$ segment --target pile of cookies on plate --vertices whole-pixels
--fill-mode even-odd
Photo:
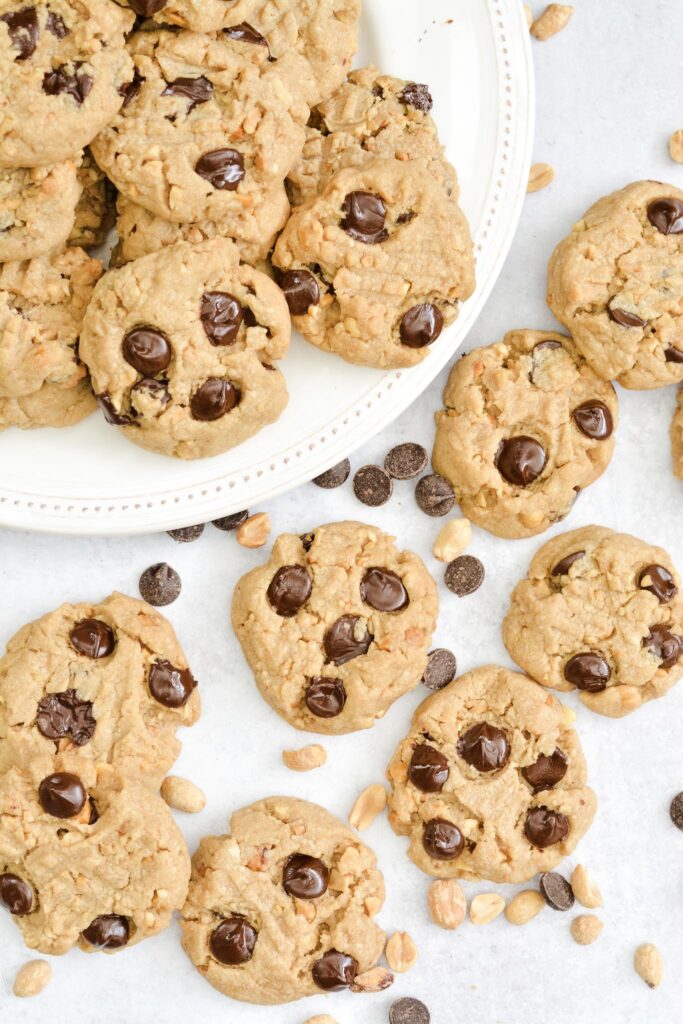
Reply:
[[[439,142],[427,86],[386,76],[372,66],[352,73],[361,0],[243,0],[229,4],[215,0],[0,0],[0,427],[67,426],[88,416],[96,407],[133,442],[157,452],[186,459],[215,455],[237,445],[280,417],[289,397],[279,365],[289,347],[292,321],[310,343],[355,363],[377,367],[408,367],[422,360],[474,287],[473,247],[467,222],[459,207],[457,178]],[[108,270],[85,250],[103,242],[115,219],[118,238]]]

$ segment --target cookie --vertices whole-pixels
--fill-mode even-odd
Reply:
[[[568,515],[578,494],[602,475],[613,454],[618,413],[617,397],[611,384],[601,380],[588,365],[570,338],[551,332],[520,330],[507,333],[502,342],[474,350],[454,363],[443,397],[446,408],[436,414],[436,433],[432,461],[434,469],[452,484],[462,511],[472,521],[498,536],[510,538],[529,537],[545,530]]]
[[[555,316],[569,329],[582,355],[603,379],[615,379],[626,388],[647,389],[683,381],[683,190],[660,182],[644,181],[630,185],[596,202],[554,251],[548,270],[548,303]]]
[[[281,292],[269,277],[240,262],[237,248],[230,240],[217,238],[197,245],[182,242],[108,272],[96,289],[83,324],[79,351],[91,374],[93,386],[108,422],[119,426],[130,440],[154,451],[187,459],[217,455],[240,443],[277,419],[288,401],[284,378],[272,363],[286,355],[291,332],[287,307]]]
[[[23,262],[13,262],[0,265],[0,428],[12,425],[27,427],[70,425],[93,411],[94,403],[87,384],[87,372],[78,355],[77,348],[85,310],[103,266],[80,248],[71,248]]]
[[[159,933],[170,923],[173,912],[181,906],[186,896],[191,864],[182,836],[163,800],[138,782],[108,766],[82,763],[79,773],[65,769],[58,757],[45,777],[35,770],[22,771],[13,766],[0,777],[0,904],[10,911],[28,947],[57,956],[77,945],[86,952],[113,952]]]
[[[75,211],[75,221],[68,239],[68,244],[84,247],[96,247],[103,244],[115,218],[115,190],[95,162],[89,150],[85,150],[83,160],[78,172],[78,179],[82,189],[81,195]]]
[[[433,101],[427,85],[386,76],[373,65],[353,71],[335,94],[312,112],[302,153],[288,177],[288,189],[293,202],[297,205],[316,197],[337,171],[346,167],[359,167],[378,159],[398,159],[406,162],[423,161],[447,194],[457,200],[458,188],[455,170],[445,158],[435,123],[430,115]]]
[[[123,91],[133,76],[132,62],[124,47],[125,35],[134,23],[133,14],[109,0],[37,0],[0,0],[0,168],[23,168],[54,164],[76,156],[113,117],[123,102]]]
[[[384,901],[384,883],[373,852],[347,827],[320,806],[288,797],[270,797],[238,811],[231,818],[229,835],[204,837],[193,859],[189,896],[181,912],[182,947],[204,978],[224,995],[249,1003],[278,1004],[321,993],[352,987],[356,976],[374,965],[382,953],[386,936],[373,920]]]
[[[115,593],[98,604],[65,604],[24,627],[8,642],[6,654],[0,661],[0,773],[15,765],[27,770],[39,765],[44,774],[49,774],[52,759],[59,754],[66,769],[80,774],[92,765],[109,764],[156,789],[179,754],[181,745],[175,734],[180,725],[192,726],[199,717],[200,701],[195,681],[170,623],[143,602]]]
[[[683,674],[683,599],[680,593],[680,579],[667,553],[634,537],[597,526],[590,526],[558,536],[544,545],[532,559],[527,577],[515,587],[503,629],[504,642],[513,659],[540,684],[565,692],[577,687],[581,701],[592,710],[611,717],[623,717],[651,699],[663,696]]]
[[[676,411],[673,418],[670,431],[672,455],[674,473],[679,479],[683,479],[683,390],[679,390],[678,394]]]
[[[76,207],[81,193],[76,160],[68,160],[54,165],[27,169],[0,170],[0,263],[30,259],[43,255],[63,246],[72,231]]]
[[[354,521],[324,525],[302,536],[283,534],[275,541],[269,562],[243,576],[236,585],[232,605],[232,623],[264,699],[294,727],[318,733],[344,733],[372,726],[400,696],[417,686],[424,671],[438,611],[437,588],[418,555],[397,549],[392,538],[375,527]]]
[[[91,147],[98,164],[124,195],[157,216],[176,222],[215,220],[228,226],[233,216],[238,224],[284,180],[302,146],[308,108],[296,95],[277,63],[269,62],[267,49],[223,36],[218,37],[189,32],[146,31],[135,34],[128,44],[137,73],[120,112],[96,138]]]
[[[415,711],[409,735],[399,744],[387,771],[393,789],[389,799],[389,821],[396,834],[410,836],[409,857],[428,875],[507,883],[526,882],[537,873],[548,871],[570,854],[591,824],[596,808],[595,795],[587,785],[586,765],[577,733],[570,726],[569,713],[558,700],[524,676],[492,664],[468,672],[425,700]]]
[[[456,318],[459,304],[474,291],[472,244],[466,218],[433,177],[425,163],[419,161],[377,160],[365,166],[342,169],[328,183],[320,195],[295,209],[276,245],[273,259],[295,323],[309,342],[350,362],[383,368],[412,366],[424,359],[444,327]]]

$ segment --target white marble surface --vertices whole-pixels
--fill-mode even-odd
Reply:
[[[603,1024],[659,1024],[680,1019],[683,991],[680,969],[683,953],[683,836],[668,823],[668,800],[683,787],[683,684],[666,698],[617,723],[595,717],[579,706],[578,721],[601,810],[577,855],[598,877],[605,897],[603,937],[591,948],[576,947],[569,934],[570,917],[547,910],[527,928],[514,929],[501,919],[479,930],[467,922],[456,934],[430,926],[426,910],[427,880],[405,858],[405,846],[380,819],[365,833],[385,872],[389,897],[380,919],[386,930],[407,929],[421,952],[418,966],[385,993],[365,998],[345,994],[272,1009],[242,1006],[223,999],[203,982],[180,950],[176,924],[166,934],[114,957],[87,956],[77,951],[53,962],[52,986],[36,1000],[20,1002],[10,997],[12,978],[28,955],[7,914],[0,914],[0,1020],[10,1022],[140,1022],[228,1021],[232,1024],[299,1024],[315,1013],[329,1012],[342,1024],[382,1024],[394,997],[412,994],[429,1004],[434,1024],[480,1021],[504,1024],[598,1020]],[[183,595],[169,610],[202,688],[204,715],[186,737],[176,772],[189,776],[207,792],[208,806],[199,817],[178,817],[192,849],[202,834],[223,829],[229,813],[242,804],[278,790],[318,800],[344,818],[360,788],[378,779],[424,690],[403,699],[372,732],[324,741],[329,755],[326,767],[301,777],[281,767],[281,749],[306,742],[259,700],[228,625],[229,598],[234,580],[261,557],[238,547],[233,538],[208,527],[201,541],[181,547],[164,535],[107,541],[0,533],[1,639],[62,600],[96,599],[115,588],[135,593],[138,573],[153,561],[169,560],[183,576]],[[545,265],[553,245],[594,198],[635,178],[651,177],[683,185],[683,169],[668,160],[665,140],[681,124],[683,8],[678,0],[577,0],[574,22],[560,37],[533,46],[538,78],[538,132],[534,158],[552,163],[558,175],[551,189],[528,198],[515,244],[498,285],[467,345],[490,342],[513,326],[553,326],[544,304]],[[622,420],[615,459],[603,479],[584,493],[561,530],[595,522],[636,533],[668,548],[682,567],[681,517],[683,486],[672,478],[667,434],[675,396],[670,390],[653,393],[622,393]],[[438,642],[455,650],[461,671],[491,660],[509,661],[500,642],[500,625],[510,592],[540,541],[502,542],[476,530],[471,550],[486,563],[487,578],[479,593],[460,601],[443,588]],[[348,486],[328,493],[308,485],[268,505],[275,532],[307,530],[320,521],[365,515]],[[397,485],[392,503],[367,516],[419,552],[440,580],[442,567],[429,554],[439,524],[416,510],[410,483]],[[443,377],[392,427],[352,457],[353,467],[382,458],[389,446],[406,439],[431,444],[433,414],[444,382]],[[658,943],[666,960],[666,978],[659,991],[649,991],[631,968],[633,949],[643,940]],[[468,894],[494,887],[469,885]]]

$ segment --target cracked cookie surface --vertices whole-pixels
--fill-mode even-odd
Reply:
[[[683,674],[683,601],[678,574],[665,550],[600,526],[590,526],[555,537],[541,548],[532,559],[527,577],[515,587],[503,628],[504,643],[513,659],[540,684],[562,691],[578,688],[581,701],[592,710],[611,717],[623,717],[651,699],[663,696]]]
[[[397,549],[392,538],[375,527],[356,522],[343,522],[321,526],[303,537],[285,533],[276,540],[269,561],[238,580],[232,603],[232,623],[264,699],[295,728],[322,733],[343,733],[370,727],[385,714],[393,702],[418,684],[426,666],[428,650],[438,611],[437,588],[419,556]]]
[[[548,306],[571,333],[580,351],[598,374],[606,380],[615,379],[626,388],[647,389],[683,381],[683,189],[650,180],[629,185],[595,203],[554,251],[548,270]]]
[[[463,513],[476,524],[499,536],[513,538],[533,536],[567,516],[579,492],[601,476],[613,455],[619,404],[613,387],[594,373],[568,337],[550,332],[520,330],[507,333],[501,343],[476,349],[454,363],[443,395],[446,408],[436,413],[436,433],[432,461],[435,471],[451,481]]]
[[[571,716],[557,699],[523,675],[490,664],[467,673],[427,699],[416,709],[409,734],[400,744],[386,772],[393,788],[389,801],[389,821],[396,834],[410,836],[409,856],[422,870],[433,876],[504,882],[525,882],[537,873],[550,870],[573,850],[590,825],[596,809],[595,795],[587,785],[586,765],[577,734],[570,726]]]
[[[0,170],[0,263],[25,260],[46,254],[64,245],[73,227],[76,208],[81,193],[76,160],[71,160],[38,168],[11,170]]]
[[[235,812],[230,821],[230,835],[204,838],[195,854],[188,897],[181,913],[182,947],[205,979],[225,995],[251,1003],[276,1004],[351,986],[356,976],[374,965],[383,951],[385,935],[373,919],[384,901],[384,883],[373,853],[348,827],[316,804],[285,797],[271,797]]]
[[[84,247],[95,247],[104,244],[108,232],[114,222],[114,205],[115,189],[111,184],[95,162],[88,149],[83,153],[83,160],[78,172],[78,179],[82,190],[80,198],[76,207],[74,224],[68,239],[68,244]]]

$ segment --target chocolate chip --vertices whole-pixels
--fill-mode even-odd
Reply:
[[[118,949],[127,945],[130,937],[129,923],[126,917],[113,914],[107,914],[96,917],[82,933],[85,940],[90,944],[100,949]]]
[[[251,44],[264,46],[268,47],[267,39],[259,32],[246,22],[243,22],[237,25],[229,27],[223,30],[225,35],[234,40]]]
[[[575,896],[571,885],[563,876],[556,872],[546,872],[539,878],[539,887],[542,895],[548,906],[557,911],[569,911],[575,903]]]
[[[620,326],[628,328],[635,327],[645,327],[648,321],[644,320],[636,314],[617,307],[607,306],[608,318]]]
[[[388,473],[380,467],[373,465],[367,465],[362,467],[355,473],[353,481],[353,488],[355,496],[365,505],[375,507],[383,505],[390,499],[393,489],[392,481]]]
[[[313,274],[306,270],[300,269],[294,269],[278,275],[278,284],[284,295],[288,305],[290,313],[294,316],[302,316],[306,314],[311,306],[317,305],[320,300],[320,288],[317,280]]]
[[[541,755],[537,758],[536,762],[521,769],[521,774],[531,787],[534,794],[546,790],[551,789],[560,782],[567,772],[568,764],[567,756],[557,747],[552,755]]]
[[[572,417],[578,428],[585,436],[595,440],[603,440],[609,438],[613,431],[613,420],[610,410],[603,402],[596,400],[590,400],[583,403],[573,410]]]
[[[175,541],[181,543],[190,543],[200,538],[204,531],[205,525],[202,523],[194,525],[167,531],[168,535]]]
[[[480,772],[486,773],[498,770],[505,767],[508,762],[510,754],[510,745],[506,734],[503,730],[483,721],[474,725],[469,728],[458,738],[457,751],[460,757]]]
[[[168,380],[164,379],[158,379],[151,377],[143,377],[132,387],[131,392],[132,396],[139,394],[143,395],[159,403],[160,407],[158,415],[171,400],[171,396],[168,390]]]
[[[455,676],[457,666],[455,657],[449,649],[438,648],[429,652],[426,667],[423,674],[422,681],[429,689],[438,690],[449,684]]]
[[[170,342],[166,335],[155,327],[144,325],[127,332],[123,340],[122,349],[124,358],[128,364],[143,374],[152,376],[166,369],[170,364],[172,352]]]
[[[325,991],[338,991],[350,987],[353,983],[358,972],[358,963],[353,957],[335,950],[331,950],[326,953],[313,964],[312,971],[313,980],[317,987]]]
[[[315,539],[315,532],[309,532],[304,534],[300,535],[300,539],[305,552],[309,552],[311,548]]]
[[[0,874],[0,905],[4,906],[13,916],[24,916],[31,911],[33,904],[33,893],[31,887],[17,875],[10,873]]]
[[[212,422],[221,418],[238,405],[241,398],[241,391],[229,381],[220,378],[212,377],[203,383],[192,396],[190,403],[191,414],[194,419],[203,422]]]
[[[97,659],[108,657],[114,650],[116,643],[114,632],[105,622],[92,618],[86,618],[76,623],[71,630],[69,636],[70,642],[74,649],[80,654],[90,658]]]
[[[169,83],[162,93],[161,96],[179,96],[189,100],[188,113],[192,112],[197,106],[207,102],[211,99],[213,92],[213,85],[204,75],[196,78],[180,77]]]
[[[543,446],[533,438],[525,435],[521,435],[504,440],[500,444],[493,462],[503,478],[508,482],[516,486],[525,487],[537,479],[545,467],[547,460],[547,455]]]
[[[557,577],[567,575],[572,565],[585,556],[585,551],[581,550],[569,554],[559,561],[554,567],[551,572],[551,577]]]
[[[649,564],[638,575],[637,584],[638,588],[649,591],[657,597],[660,604],[666,604],[674,598],[678,591],[671,572],[663,566],[656,564]]]
[[[409,348],[420,349],[433,343],[441,334],[443,327],[443,317],[438,307],[433,304],[419,304],[410,308],[403,316],[400,323],[399,334],[402,344]]]
[[[0,16],[0,21],[6,24],[12,45],[19,53],[14,62],[22,62],[31,57],[36,48],[39,35],[39,23],[36,8],[31,6]]]
[[[462,555],[450,562],[446,567],[444,577],[447,588],[459,597],[466,596],[476,591],[482,585],[485,575],[485,569],[480,560],[470,555]]]
[[[219,529],[226,532],[231,532],[235,530],[246,521],[249,516],[249,510],[243,510],[232,514],[212,521],[212,524]]]
[[[563,841],[569,832],[569,822],[566,816],[545,806],[530,808],[525,819],[524,832],[529,842],[542,850]]]
[[[351,615],[343,615],[332,624],[324,635],[323,642],[327,662],[331,662],[338,666],[342,665],[359,656],[366,654],[374,638],[368,631],[366,626],[359,627],[361,620],[359,616]],[[360,639],[356,636],[361,632]]]
[[[59,39],[63,39],[69,34],[69,30],[61,16],[50,11],[47,16],[46,23],[46,29],[54,36]]]
[[[397,612],[407,607],[409,603],[409,597],[400,577],[392,571],[380,568],[374,567],[366,570],[360,584],[360,595],[363,602],[379,612]]]
[[[458,858],[464,850],[464,839],[459,829],[451,822],[444,819],[436,818],[429,821],[424,827],[422,840],[425,851],[434,859],[449,861]]]
[[[665,361],[677,364],[683,363],[683,351],[677,348],[670,346],[665,351]]]
[[[118,89],[119,94],[125,99],[122,105],[123,110],[127,107],[139,93],[142,85],[146,81],[136,67],[134,73],[134,77],[130,82],[121,84]]]
[[[410,782],[423,792],[440,792],[449,777],[450,772],[447,759],[440,751],[428,744],[416,744],[409,766],[408,773]]]
[[[438,474],[431,474],[421,478],[416,486],[415,493],[416,502],[421,510],[432,517],[440,517],[449,513],[455,502],[455,494],[449,481]]]
[[[168,660],[158,659],[151,666],[148,678],[148,684],[151,695],[161,704],[169,708],[179,708],[186,704],[197,684],[189,668],[180,669],[172,665]]]
[[[419,83],[408,83],[398,95],[397,98],[400,103],[406,106],[410,106],[422,112],[428,112],[432,109],[433,101],[427,85]]]
[[[209,943],[211,953],[220,963],[230,966],[239,966],[251,960],[258,936],[256,930],[252,927],[244,916],[235,914],[221,922],[211,933]]]
[[[672,633],[664,623],[651,625],[648,636],[643,639],[642,646],[646,648],[657,658],[661,661],[660,668],[668,670],[677,663],[683,651],[683,637]]]
[[[532,351],[532,357],[543,351],[563,349],[562,343],[553,339],[548,339],[539,342],[534,345]]]
[[[392,1004],[389,1010],[389,1020],[390,1024],[430,1024],[431,1019],[429,1011],[423,1002],[412,997],[403,997]]]
[[[301,609],[310,596],[312,589],[312,580],[308,571],[303,565],[287,565],[277,570],[270,583],[267,590],[267,597],[270,604],[277,614],[283,617],[292,617]]]
[[[329,880],[329,868],[318,858],[303,854],[296,854],[289,857],[284,866],[283,873],[283,886],[288,895],[305,900],[314,899],[322,895],[327,891]]]
[[[391,477],[398,480],[407,480],[418,476],[424,469],[428,462],[428,453],[424,447],[416,443],[406,442],[392,448],[387,454],[384,460],[384,467]]]
[[[683,201],[676,198],[671,197],[654,201],[647,207],[647,217],[651,224],[661,233],[666,235],[683,233]]]
[[[196,173],[207,180],[215,189],[222,190],[234,191],[245,176],[244,161],[241,152],[231,148],[226,148],[207,152],[201,157],[195,166]]]
[[[135,12],[141,16],[146,18],[150,18],[164,8],[169,0],[129,0],[130,5]]]
[[[672,823],[680,830],[683,831],[683,792],[676,795],[671,802],[670,807],[670,815]]]
[[[611,676],[610,666],[602,655],[594,652],[579,653],[568,660],[564,669],[564,675],[565,679],[580,690],[592,693],[602,692],[605,688]]]
[[[327,719],[338,716],[342,711],[345,705],[347,697],[343,682],[339,679],[320,677],[312,677],[309,681],[306,688],[304,698],[306,705],[311,713],[318,717]]]
[[[139,590],[143,599],[153,606],[158,607],[170,604],[177,599],[181,591],[181,580],[177,572],[166,563],[156,563],[147,568],[139,578]]]
[[[333,489],[344,484],[350,473],[350,461],[346,459],[314,478],[312,482],[318,486],[325,489]]]
[[[238,300],[230,294],[225,292],[205,292],[202,296],[200,307],[200,317],[204,331],[212,345],[217,346],[232,345],[237,339],[239,329],[244,319],[244,309]]]
[[[64,94],[70,96],[81,106],[93,87],[93,79],[89,74],[79,71],[84,62],[76,61],[71,64],[75,72],[68,71],[65,64],[45,73],[42,82],[42,88],[45,93],[52,96]]]
[[[92,737],[96,727],[96,722],[92,712],[92,702],[80,699],[75,689],[67,689],[66,691],[48,694],[42,698],[38,704],[36,719],[36,725],[41,734],[49,739],[57,740],[70,736],[75,746],[84,746]]]
[[[79,814],[85,804],[87,796],[85,788],[77,776],[68,772],[58,772],[45,777],[41,782],[38,789],[39,802],[46,813],[61,819],[71,818]]]
[[[348,194],[345,199],[342,208],[343,219],[340,226],[354,240],[367,244],[378,244],[388,239],[388,232],[385,227],[386,206],[381,197],[373,193],[362,191],[355,191]]]
[[[107,392],[95,396],[98,403],[104,414],[105,419],[109,424],[120,426],[131,425],[134,421],[131,415],[121,413],[116,409],[110,396]]]

